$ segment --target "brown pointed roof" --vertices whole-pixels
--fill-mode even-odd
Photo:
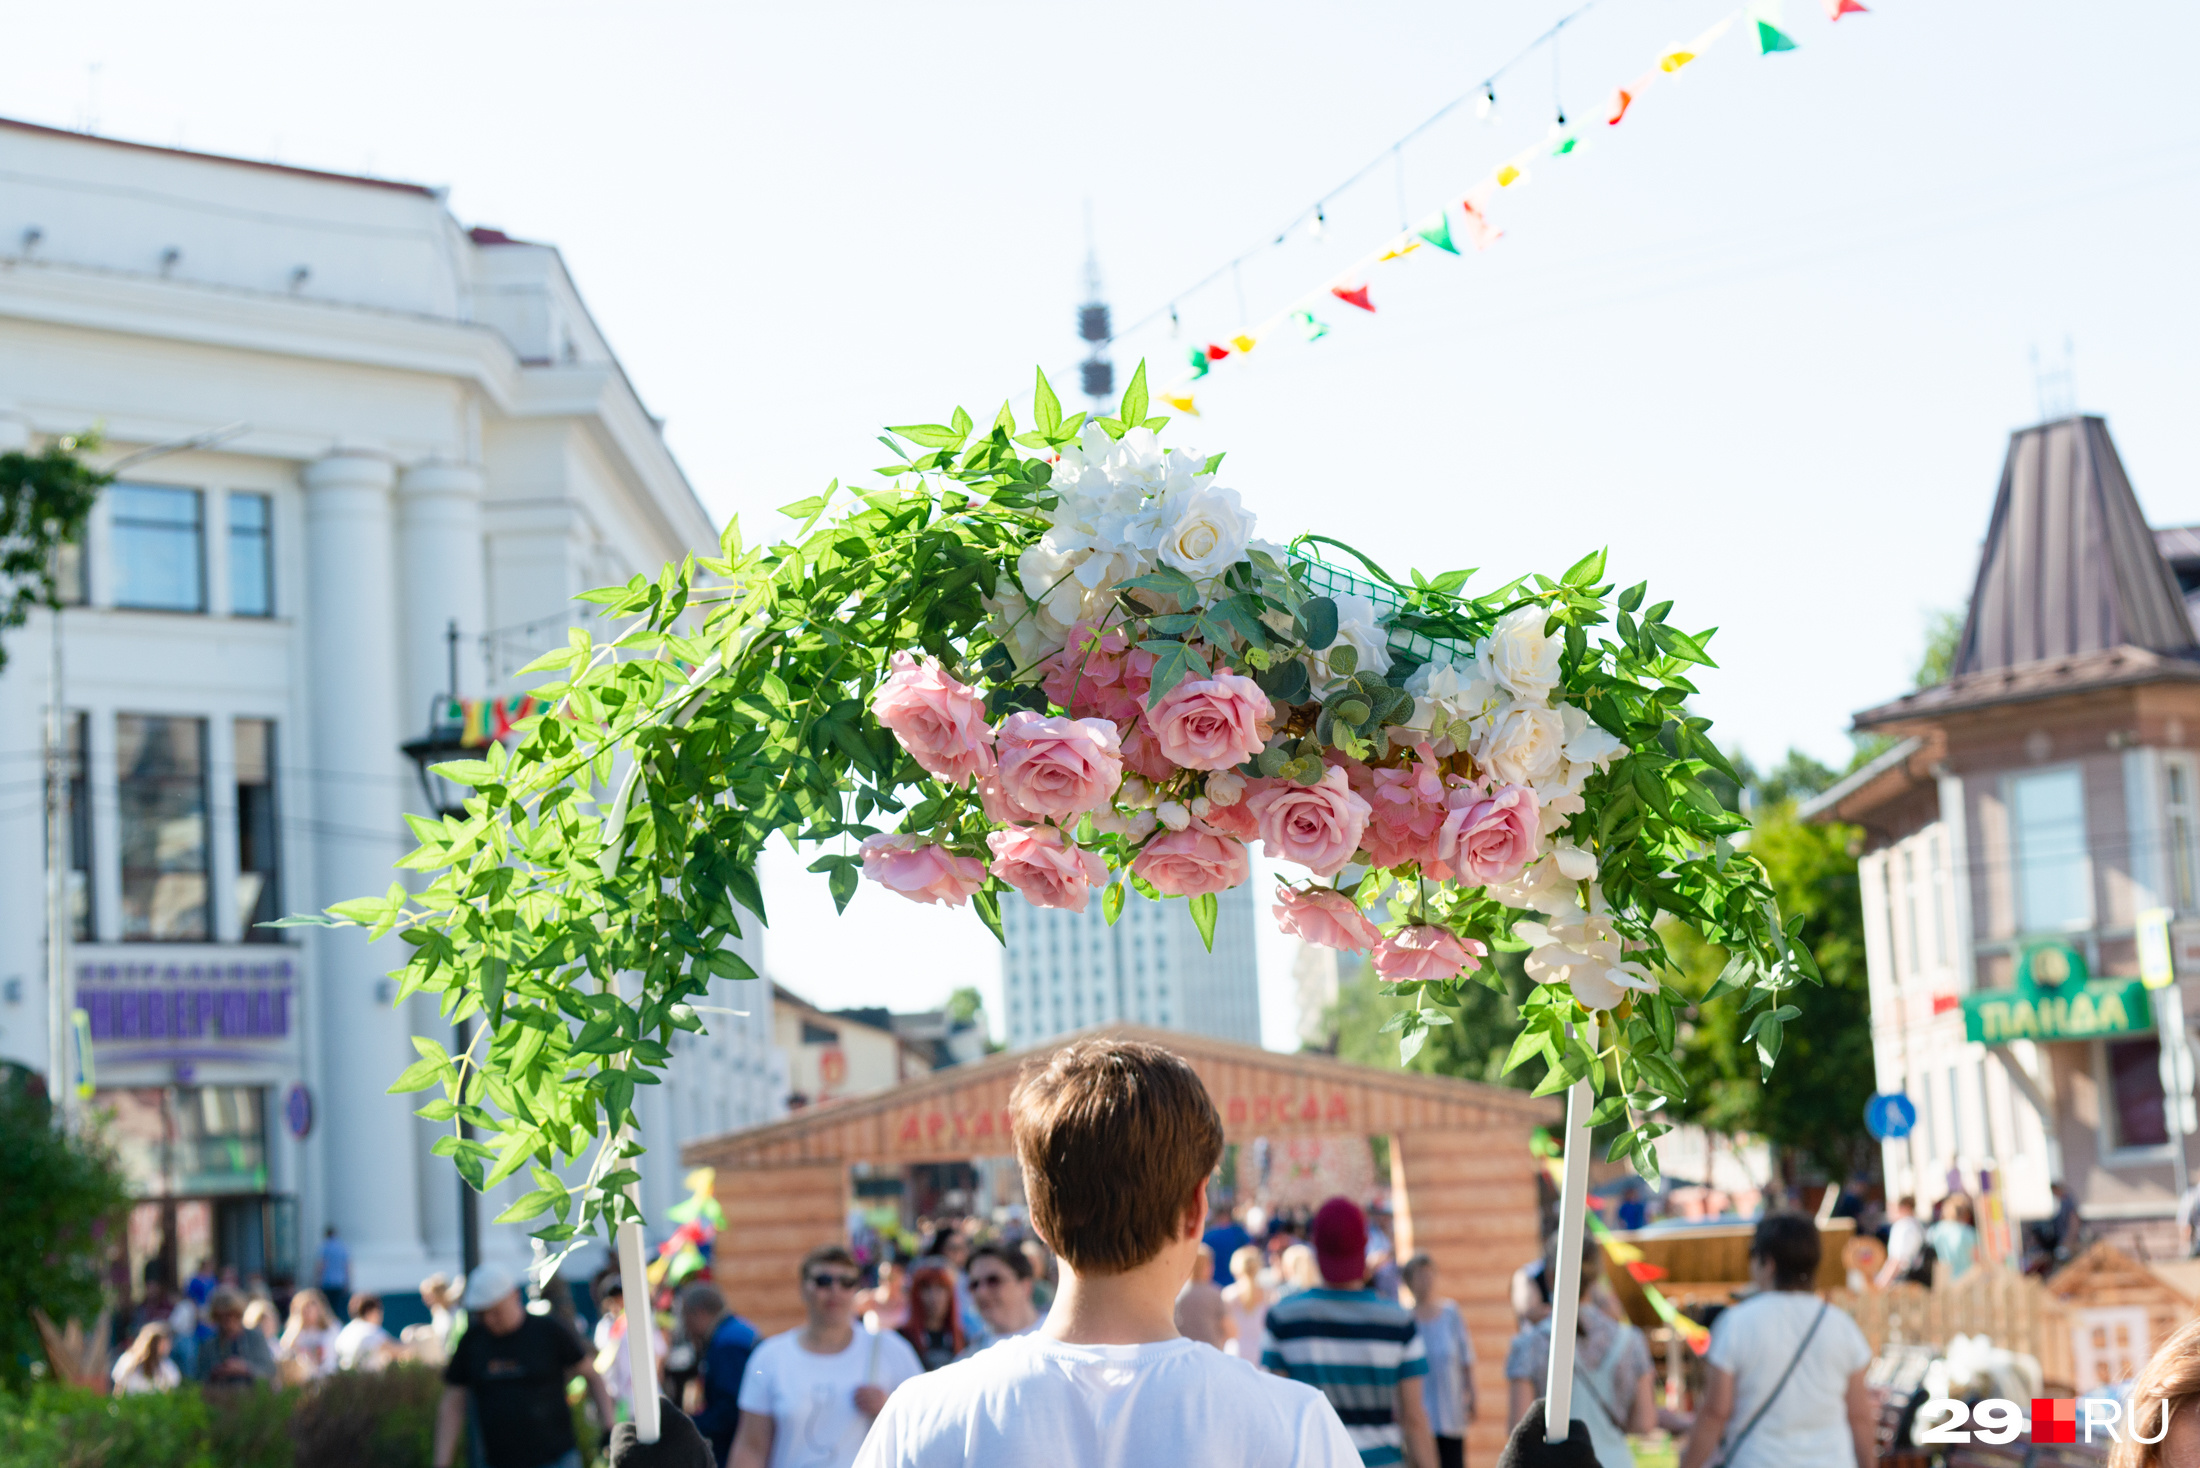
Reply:
[[[1857,728],[1875,728],[1943,712],[2043,697],[2120,683],[2200,678],[2200,650],[2178,581],[2148,527],[2102,417],[2076,416],[2012,434],[1964,629],[1948,681],[1857,714]]]
[[[875,1093],[803,1109],[779,1121],[683,1144],[679,1156],[687,1166],[780,1166],[837,1160],[903,1163],[1011,1153],[1007,1115],[1008,1098],[1027,1063],[1072,1042],[1103,1035],[1151,1042],[1176,1052],[1191,1064],[1215,1101],[1230,1141],[1250,1141],[1254,1136],[1373,1135],[1408,1130],[1484,1131],[1556,1124],[1564,1114],[1561,1101],[1502,1086],[1345,1062],[1321,1055],[1287,1055],[1195,1034],[1133,1026],[1105,1026],[1066,1035],[1029,1050],[1003,1053],[926,1075]]]

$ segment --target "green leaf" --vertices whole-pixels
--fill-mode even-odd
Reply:
[[[1145,362],[1141,358],[1122,397],[1118,416],[1124,423],[1135,425],[1145,422],[1149,403]]]
[[[1119,919],[1125,907],[1127,895],[1127,888],[1121,881],[1109,883],[1103,894],[1103,914],[1106,924],[1112,927]]]
[[[1219,902],[1215,893],[1204,893],[1190,898],[1188,903],[1190,914],[1207,950],[1211,952],[1213,948],[1213,937],[1219,910]]]
[[[315,913],[289,915],[279,919],[258,923],[253,926],[261,928],[278,929],[302,927],[316,927],[339,928],[361,925],[353,920]]]
[[[924,447],[951,451],[960,448],[966,434],[946,425],[932,424],[890,426],[888,431]]]
[[[1148,707],[1153,707],[1180,683],[1191,677],[1207,678],[1211,671],[1189,644],[1163,639],[1150,639],[1139,643],[1140,648],[1155,654],[1156,661],[1151,673]]]
[[[1049,439],[1056,437],[1061,426],[1062,416],[1059,400],[1041,368],[1038,372],[1034,397],[1034,416],[1039,433]]]
[[[1584,557],[1565,572],[1561,579],[1561,584],[1570,587],[1586,587],[1594,585],[1602,578],[1605,566],[1606,552],[1601,549]]]
[[[1299,607],[1293,617],[1301,642],[1310,649],[1320,651],[1330,648],[1336,639],[1338,627],[1338,609],[1335,602],[1328,596],[1310,598]]]
[[[518,1222],[549,1212],[554,1204],[562,1200],[567,1196],[563,1189],[554,1192],[546,1189],[537,1189],[522,1195],[492,1221],[499,1224]]]
[[[1622,592],[1617,601],[1618,608],[1624,612],[1632,613],[1639,608],[1646,592],[1647,581],[1638,583]]]
[[[397,1094],[421,1091],[437,1083],[449,1067],[447,1062],[433,1058],[423,1058],[410,1065],[387,1090],[386,1094]]]

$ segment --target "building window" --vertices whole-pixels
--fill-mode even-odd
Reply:
[[[2091,923],[2092,907],[2081,772],[2071,768],[2011,778],[2008,786],[2019,924],[2024,932],[2044,932],[2084,928]]]
[[[2108,1100],[2105,1118],[2110,1129],[2109,1146],[2117,1149],[2165,1145],[2168,1141],[2158,1039],[2152,1037],[2104,1044]]]
[[[2185,761],[2173,759],[2165,763],[2166,814],[2174,904],[2180,910],[2189,911],[2200,905],[2196,898],[2200,885],[2196,883],[2194,846],[2195,836],[2191,772]]]
[[[65,783],[65,836],[67,855],[67,896],[73,941],[92,941],[94,935],[91,901],[91,815],[85,758],[89,716],[80,712],[65,715],[63,723],[62,776]],[[40,829],[43,837],[48,830],[42,818]],[[42,787],[46,778],[41,772],[39,782]]]
[[[202,720],[124,714],[117,717],[118,806],[120,821],[122,901],[121,938],[126,941],[204,941],[210,936],[205,764],[205,725]]]
[[[1936,964],[1945,968],[1949,962],[1946,875],[1943,859],[1942,839],[1937,833],[1930,841],[1928,878],[1932,919],[1933,949]]]
[[[237,616],[267,617],[273,615],[271,541],[271,500],[266,494],[232,493],[227,498],[230,601],[230,613]]]
[[[273,721],[241,718],[235,722],[237,842],[238,864],[235,899],[241,941],[251,942],[280,942],[280,931],[256,925],[275,921],[279,915],[278,813],[275,778],[276,735]]]
[[[191,612],[204,611],[203,496],[195,489],[119,484],[109,489],[116,606],[125,608]]]

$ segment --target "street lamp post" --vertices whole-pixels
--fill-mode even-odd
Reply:
[[[466,789],[434,773],[434,765],[467,757],[472,752],[464,742],[463,715],[459,724],[453,725],[444,717],[448,706],[458,700],[457,662],[460,633],[455,618],[448,625],[446,636],[448,655],[448,692],[430,707],[427,735],[404,743],[401,751],[414,763],[428,811],[439,818],[462,815]],[[463,1272],[470,1276],[480,1263],[479,1196],[462,1175],[458,1180],[460,1240]],[[473,1039],[473,1021],[463,1018],[454,1024],[455,1054],[468,1053]],[[461,1119],[461,1136],[470,1140],[474,1134],[470,1124]]]

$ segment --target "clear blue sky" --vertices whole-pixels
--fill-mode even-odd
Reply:
[[[1787,0],[1797,52],[1763,58],[1739,35],[1644,101],[1596,150],[1542,166],[1499,215],[1508,237],[1481,257],[1409,260],[1375,277],[1379,316],[1345,321],[1328,341],[1216,376],[1177,438],[1230,453],[1228,476],[1275,536],[1319,528],[1395,564],[1557,570],[1600,543],[1622,578],[1647,576],[1689,626],[1722,626],[1702,703],[1728,741],[1765,760],[1794,745],[1840,761],[1847,713],[1907,686],[1928,610],[1962,602],[2008,432],[2036,416],[2030,352],[2074,339],[2078,406],[2105,414],[2155,523],[2200,520],[2194,249],[2200,125],[2190,106],[2200,15],[2188,7],[1889,0],[1829,27],[1817,0]],[[339,14],[292,6],[107,4],[18,9],[0,63],[0,113],[149,141],[448,184],[459,217],[556,244],[710,508],[766,532],[773,508],[876,462],[875,428],[1022,398],[1034,361],[1070,378],[1088,198],[1117,319],[1128,322],[1258,239],[1551,23],[1570,4],[751,6],[389,3]],[[826,1002],[928,1003],[970,978],[996,989],[990,944],[969,917],[912,909],[867,891],[843,921],[788,863],[771,881],[773,968]],[[1553,65],[1543,52],[1500,85],[1496,123],[1463,111],[1404,150],[1406,206],[1418,217],[1550,125]],[[1723,14],[1721,0],[1603,0],[1562,42],[1559,99],[1577,117],[1598,109],[1614,83]],[[1298,239],[1243,272],[1249,314],[1257,319],[1397,226],[1399,177],[1389,169],[1330,204],[1327,242]],[[1230,283],[1179,300],[1186,336],[1224,336],[1241,323]],[[1269,1033],[1289,1032],[1288,986],[1269,952]],[[1130,345],[1172,365],[1183,350],[1162,325]]]

